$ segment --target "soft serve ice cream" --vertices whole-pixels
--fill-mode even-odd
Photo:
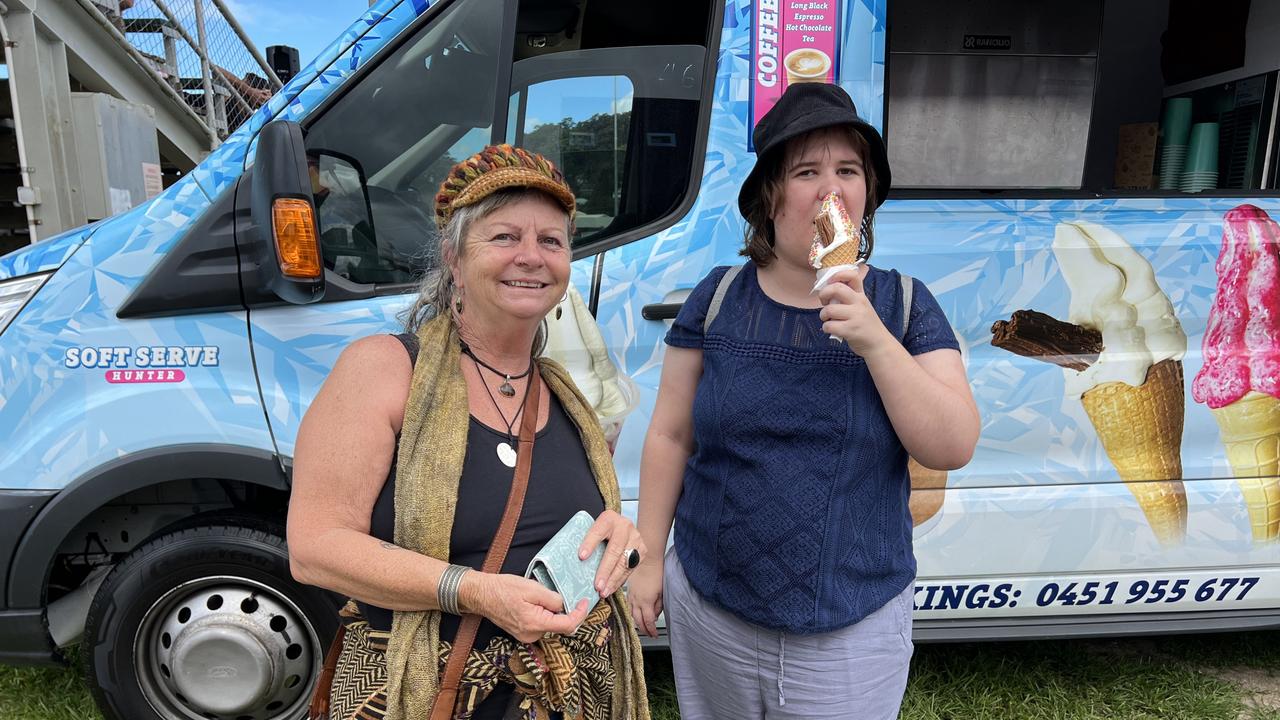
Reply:
[[[1071,294],[1068,318],[1069,322],[1101,332],[1103,348],[1097,360],[1083,371],[1065,370],[1068,395],[1078,396],[1103,383],[1118,382],[1137,387],[1143,384],[1152,366],[1164,360],[1182,361],[1187,349],[1187,339],[1175,315],[1170,301],[1157,285],[1151,265],[1114,231],[1091,222],[1059,223],[1052,247]]]
[[[830,276],[842,269],[855,268],[860,261],[864,261],[871,253],[870,237],[862,234],[852,220],[838,193],[833,192],[824,197],[819,212],[814,219],[815,234],[812,240],[809,256],[810,264],[818,273],[815,291],[824,286]]]
[[[560,304],[560,312],[548,315],[545,355],[562,365],[569,373],[578,389],[595,410],[611,450],[615,445],[625,417],[637,406],[638,394],[634,382],[617,368],[609,355],[605,341],[598,325],[577,290],[570,286],[565,298]]]
[[[1167,295],[1159,289],[1151,265],[1116,232],[1091,222],[1060,223],[1056,228],[1053,249],[1071,294],[1067,323],[1028,309],[1017,311],[1010,320],[996,322],[992,329],[994,346],[1063,366],[1068,396],[1079,397],[1113,465],[1138,502],[1156,538],[1166,547],[1180,543],[1185,537],[1187,510],[1180,454],[1184,412],[1183,363],[1187,340]]]

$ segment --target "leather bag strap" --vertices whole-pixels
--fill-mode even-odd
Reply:
[[[346,630],[346,624],[340,624],[335,637],[328,650],[309,705],[307,720],[329,720],[330,710],[331,687],[336,670],[336,666],[343,647]]]
[[[524,404],[514,476],[506,507],[493,542],[486,555],[482,570],[486,573],[495,573],[501,570],[510,546],[523,505],[531,467],[532,453],[539,410],[540,376],[536,371],[531,377]],[[463,616],[453,643],[440,688],[431,712],[430,720],[449,720],[453,717],[460,683],[466,660],[472,648],[482,618],[474,613]]]

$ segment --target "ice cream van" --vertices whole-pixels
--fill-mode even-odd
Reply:
[[[634,513],[642,442],[655,397],[668,323],[691,288],[715,266],[738,263],[744,228],[734,197],[753,160],[751,127],[790,82],[839,82],[888,140],[894,191],[877,216],[874,265],[901,269],[928,284],[957,332],[984,424],[974,461],[957,472],[912,469],[917,639],[926,641],[1175,632],[1280,626],[1280,367],[1280,199],[1277,193],[1277,46],[1267,36],[1280,22],[1280,6],[1261,2],[1206,18],[1195,3],[896,0],[384,0],[375,5],[202,164],[143,207],[0,257],[0,660],[53,664],[79,639],[96,697],[110,718],[299,718],[334,623],[335,597],[291,582],[282,531],[298,424],[341,349],[359,336],[396,331],[416,274],[436,260],[430,201],[446,167],[491,142],[512,142],[547,154],[563,168],[579,196],[573,287],[552,351],[567,362],[611,429],[623,495]]]

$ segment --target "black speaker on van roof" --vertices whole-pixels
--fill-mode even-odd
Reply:
[[[299,52],[296,48],[283,45],[275,45],[266,47],[266,57],[267,63],[282,83],[286,83],[300,71]]]

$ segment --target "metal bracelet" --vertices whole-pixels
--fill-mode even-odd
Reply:
[[[473,569],[466,566],[451,564],[443,572],[440,577],[437,589],[438,603],[442,612],[457,615],[462,615],[459,605],[459,593],[462,577]]]

